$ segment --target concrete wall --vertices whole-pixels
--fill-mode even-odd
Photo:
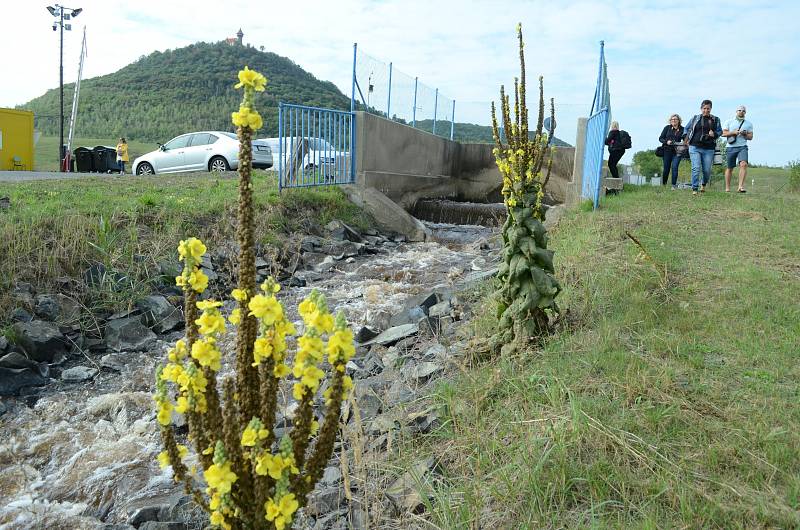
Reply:
[[[492,153],[493,145],[455,142],[370,114],[358,111],[356,118],[356,140],[357,182],[360,186],[376,188],[395,202],[408,209],[418,200],[428,198],[449,198],[479,202],[499,201],[502,181]],[[548,186],[552,202],[564,202],[572,179],[574,148],[560,148],[556,150],[550,182]]]

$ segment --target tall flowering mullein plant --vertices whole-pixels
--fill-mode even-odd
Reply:
[[[550,328],[548,312],[558,313],[555,299],[561,288],[554,277],[553,252],[547,249],[547,235],[543,224],[544,210],[542,203],[552,164],[552,154],[547,135],[543,133],[544,110],[543,81],[539,77],[539,114],[534,137],[530,139],[526,95],[524,48],[521,25],[517,26],[519,44],[520,78],[514,80],[514,97],[513,120],[509,98],[502,85],[500,90],[501,116],[505,142],[501,135],[494,103],[491,108],[493,131],[496,146],[493,152],[503,180],[502,192],[507,209],[507,219],[502,229],[503,248],[503,261],[499,270],[498,311],[499,333],[492,339],[494,349],[513,344],[516,338],[524,340],[543,336]],[[555,124],[554,115],[554,104],[551,99],[551,123]]]
[[[265,90],[266,77],[245,67],[235,88],[245,89],[240,109],[231,115],[239,136],[239,198],[237,238],[240,246],[238,287],[230,293],[237,305],[226,320],[220,311],[222,303],[213,299],[197,300],[208,286],[208,279],[199,268],[207,247],[195,237],[181,242],[178,249],[185,270],[176,280],[185,292],[186,338],[178,341],[168,353],[168,362],[157,370],[156,387],[157,419],[165,449],[158,457],[161,467],[171,467],[175,478],[207,513],[213,527],[227,529],[286,529],[322,475],[332,453],[343,401],[352,387],[352,381],[345,373],[345,365],[354,353],[353,335],[340,312],[335,318],[329,311],[324,298],[314,290],[298,307],[304,325],[300,336],[276,297],[280,286],[271,278],[256,286],[251,175],[253,132],[263,125],[253,101],[255,92]],[[277,396],[283,381],[298,403],[290,433],[278,438],[275,431]],[[222,378],[219,374],[221,364],[220,338],[230,324],[237,328],[235,374]],[[326,359],[333,373],[320,399],[326,403],[324,414],[318,418],[313,406],[326,374],[320,367]],[[173,420],[174,412],[184,415],[188,428],[189,447],[178,443]]]

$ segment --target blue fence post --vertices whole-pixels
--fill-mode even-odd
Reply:
[[[455,100],[453,100],[452,106],[451,123],[450,140],[452,141],[454,138],[454,125],[455,105]]]
[[[414,95],[412,113],[412,127],[416,128],[415,127],[416,122],[417,94],[418,77],[415,77],[414,91]]]
[[[436,125],[436,121],[438,108],[438,88],[436,88],[435,91],[435,97],[434,112],[433,125],[432,132],[435,136]]]
[[[282,124],[283,112],[283,103],[279,102],[278,130],[279,163],[278,166],[279,176],[278,174],[279,192],[280,193],[282,189],[283,177],[283,165],[284,165],[282,153],[283,123]]]
[[[351,102],[350,111],[354,113],[355,107],[355,97],[356,75],[356,65],[357,47],[357,43],[354,43],[353,48],[353,62],[352,77],[351,98]]]
[[[387,119],[391,119],[390,108],[391,100],[392,78],[392,72],[393,66],[391,61],[389,64],[388,93],[387,104]]]

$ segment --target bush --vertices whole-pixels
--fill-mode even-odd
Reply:
[[[800,159],[789,162],[789,186],[790,190],[795,191],[800,191]]]

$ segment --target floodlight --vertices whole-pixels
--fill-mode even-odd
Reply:
[[[47,10],[51,13],[52,16],[57,16],[57,9],[51,6],[47,6]]]
[[[72,16],[73,18],[77,16],[82,12],[82,8],[78,8],[73,10],[72,11]]]

